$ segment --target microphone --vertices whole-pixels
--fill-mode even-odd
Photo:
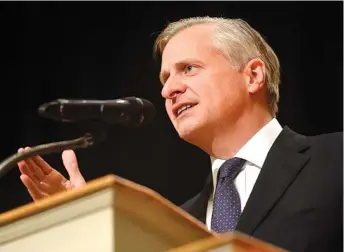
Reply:
[[[135,127],[149,123],[155,116],[156,112],[153,104],[146,99],[134,97],[126,97],[126,98],[107,100],[77,100],[59,99],[43,104],[37,109],[40,116],[58,121],[65,122],[96,121],[104,122],[110,124],[119,124],[124,126]]]

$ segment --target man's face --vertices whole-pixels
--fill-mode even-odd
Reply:
[[[206,25],[198,25],[193,27],[185,29],[174,36],[168,43],[162,55],[161,74],[161,80],[163,84],[162,95],[166,100],[166,108],[168,115],[181,138],[189,142],[197,144],[197,141],[202,138],[211,138],[215,131],[221,130],[221,127],[228,126],[235,123],[243,111],[247,104],[248,94],[245,83],[245,76],[231,66],[227,58],[213,46],[213,30],[212,26]]]

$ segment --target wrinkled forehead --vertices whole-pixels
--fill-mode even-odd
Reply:
[[[166,68],[183,60],[187,58],[196,58],[205,57],[214,49],[213,38],[213,26],[203,24],[201,25],[196,25],[185,29],[179,32],[170,39],[166,45],[164,50],[162,54],[162,58],[161,67]]]

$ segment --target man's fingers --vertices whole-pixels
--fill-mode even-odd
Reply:
[[[44,177],[46,175],[50,173],[52,169],[40,156],[35,156],[26,160],[29,167],[34,175],[41,181]],[[30,150],[30,147],[25,147],[25,150]]]
[[[36,177],[32,174],[32,172],[29,168],[28,163],[27,165],[26,161],[21,161],[16,164],[18,165],[20,172],[24,175],[25,175],[31,179],[34,183],[38,184],[39,182]]]
[[[29,176],[31,176],[31,172],[28,167],[25,161],[19,161],[17,164],[21,173],[24,174],[25,174]]]
[[[64,152],[63,150],[62,157],[63,163],[70,177],[70,180],[73,181],[77,182],[84,181],[84,180],[80,172],[76,156],[74,151],[72,150],[65,150]]]
[[[21,180],[26,187],[31,197],[35,200],[36,200],[40,199],[44,197],[44,195],[39,189],[33,181],[32,181],[30,177],[25,174],[22,174],[20,177]]]
[[[35,180],[42,181],[44,178],[44,174],[43,172],[36,164],[32,159],[33,158],[28,158],[25,160],[17,163],[19,167],[21,162],[22,164],[24,161],[26,165],[25,170],[30,172],[28,174],[28,176],[29,174],[32,179],[35,178]],[[30,149],[30,147],[25,147],[24,149],[22,148],[19,149],[18,152],[22,152]]]
[[[32,174],[38,181],[42,181],[43,180],[45,175],[44,174],[43,172],[36,164],[32,159],[33,158],[30,158],[25,161]]]
[[[36,156],[31,159],[36,163],[36,164],[42,171],[45,175],[48,175],[53,169],[44,159],[39,156]]]

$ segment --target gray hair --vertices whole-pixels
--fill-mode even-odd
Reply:
[[[218,17],[193,17],[179,20],[175,22],[169,23],[167,27],[160,33],[155,42],[154,47],[154,53],[161,55],[170,39],[179,32],[185,29],[196,25],[205,24],[209,24],[214,25],[214,46],[220,50],[233,66],[239,70],[243,68],[251,59],[258,58],[264,62],[266,69],[266,83],[269,99],[269,105],[272,115],[275,116],[278,110],[280,75],[280,64],[277,56],[261,35],[246,22],[241,19],[229,19]]]

